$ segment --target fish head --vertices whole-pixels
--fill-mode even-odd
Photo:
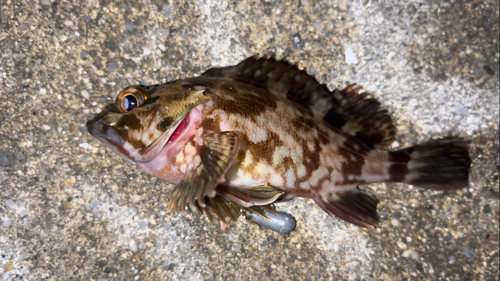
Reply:
[[[147,163],[156,158],[161,151],[167,152],[171,148],[179,145],[176,141],[182,137],[190,126],[190,111],[198,105],[211,101],[210,97],[204,95],[206,87],[198,85],[194,86],[180,81],[176,81],[164,84],[149,86],[137,85],[128,87],[121,91],[114,103],[107,105],[104,110],[86,123],[89,133],[99,140],[114,152],[135,164]]]

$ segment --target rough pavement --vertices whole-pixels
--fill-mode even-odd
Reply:
[[[499,280],[499,175],[498,170],[499,136],[499,2],[494,0],[452,1],[382,1],[287,1],[147,1],[22,1],[2,0],[0,4],[0,244],[0,280],[268,280]],[[408,146],[434,137],[457,135],[469,139],[473,161],[469,188],[452,192],[438,192],[415,189],[403,184],[381,184],[362,187],[375,190],[379,200],[380,227],[374,230],[363,230],[327,215],[311,201],[299,199],[278,205],[279,210],[290,212],[297,218],[297,230],[285,236],[261,229],[241,220],[224,231],[195,214],[181,215],[166,211],[170,186],[143,173],[107,149],[86,132],[84,124],[107,103],[112,102],[121,89],[132,84],[159,83],[200,73],[211,67],[232,64],[256,53],[276,53],[278,57],[287,57],[331,88],[356,82],[378,97],[392,113],[397,123],[398,139],[393,148]]]

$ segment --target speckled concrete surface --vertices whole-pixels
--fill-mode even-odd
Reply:
[[[2,0],[0,6],[0,280],[253,280],[262,279],[285,280],[498,280],[499,266],[499,175],[497,170],[499,147],[499,4],[497,0],[436,2],[416,1],[382,1],[352,1],[284,1],[186,1],[179,4],[174,1],[90,1],[70,3],[52,0],[22,1]],[[470,188],[446,193],[413,189],[401,184],[371,185],[381,201],[379,208],[382,221],[378,229],[366,231],[326,215],[312,201],[298,200],[278,205],[278,209],[293,213],[299,225],[294,233],[283,235],[260,229],[241,220],[225,231],[194,214],[178,215],[165,211],[170,186],[143,173],[106,149],[85,131],[84,124],[125,86],[138,83],[156,83],[200,73],[210,67],[235,63],[249,55],[273,51],[280,57],[286,56],[331,87],[357,82],[376,95],[393,114],[398,130],[397,148],[435,137],[460,134],[470,140],[473,160]]]

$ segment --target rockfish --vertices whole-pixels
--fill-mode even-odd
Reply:
[[[396,151],[385,150],[395,139],[395,127],[389,114],[376,99],[354,84],[331,91],[310,75],[285,61],[267,57],[251,57],[234,66],[210,69],[198,77],[182,79],[152,86],[136,85],[125,88],[117,97],[115,103],[107,105],[93,120],[87,122],[88,131],[113,151],[153,176],[175,185],[171,192],[168,207],[174,210],[196,209],[206,214],[210,220],[215,216],[225,223],[227,217],[235,220],[241,215],[258,214],[264,216],[274,203],[297,197],[311,198],[327,213],[362,227],[372,228],[378,224],[377,197],[357,187],[364,184],[386,182],[399,182],[434,190],[449,190],[467,187],[470,164],[467,142],[455,136],[431,141]]]

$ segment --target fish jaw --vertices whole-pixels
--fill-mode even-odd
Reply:
[[[185,159],[178,161],[177,157],[180,153],[194,155],[197,153],[195,146],[191,146],[186,149],[186,144],[191,140],[196,139],[196,136],[200,137],[202,133],[200,126],[202,119],[202,110],[208,105],[202,104],[193,108],[183,119],[181,123],[155,155],[149,162],[138,162],[137,166],[147,173],[158,178],[173,184],[177,184],[184,177],[186,170],[178,168],[183,165],[188,165],[189,161]]]
[[[126,149],[132,145],[127,141],[126,141],[120,136],[115,128],[108,126],[101,122],[96,122],[96,120],[89,120],[86,124],[88,132],[93,136],[114,152],[132,164],[136,164],[135,157],[132,157],[131,151]]]
[[[185,116],[176,122],[176,124],[156,138],[154,142],[148,145],[138,146],[131,141],[129,137],[132,132],[127,129],[117,127],[115,119],[119,119],[118,113],[110,112],[108,107],[104,112],[109,114],[100,114],[93,119],[88,121],[86,125],[89,132],[106,146],[125,159],[134,164],[140,165],[144,163],[148,163],[153,161],[161,154],[167,154],[171,150],[176,150],[179,146],[178,141],[183,138],[191,124],[191,116],[196,110],[188,112]],[[162,120],[159,116],[158,120]]]

